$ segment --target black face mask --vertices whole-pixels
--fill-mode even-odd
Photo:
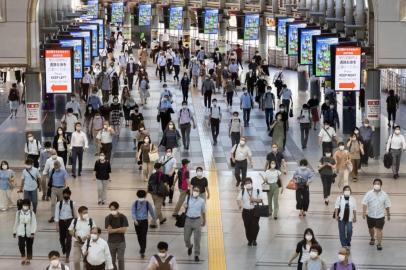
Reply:
[[[63,196],[64,200],[69,200],[70,198],[70,196]]]

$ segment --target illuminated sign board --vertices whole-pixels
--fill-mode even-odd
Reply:
[[[46,93],[57,94],[72,93],[73,83],[72,75],[73,71],[72,64],[72,59],[73,53],[72,49],[65,48],[63,49],[45,49],[45,63],[46,85]]]
[[[247,14],[249,15],[245,15],[244,28],[244,40],[258,40],[259,36],[259,14]]]
[[[182,30],[183,26],[183,7],[170,7],[169,12],[170,19],[169,24],[169,29],[174,30]]]
[[[150,26],[151,24],[152,13],[152,9],[150,4],[141,4],[143,5],[139,5],[139,19],[138,17],[139,22],[138,25],[141,26]]]
[[[286,23],[290,22],[294,22],[295,19],[294,18],[286,17],[277,17],[276,20],[276,45],[277,47],[285,49],[286,47]]]
[[[218,25],[219,21],[218,20],[218,16],[219,12],[218,9],[206,9],[204,15],[204,33],[207,34],[217,34],[218,32]]]
[[[312,65],[313,61],[313,49],[312,36],[319,35],[321,35],[321,29],[318,27],[306,27],[308,28],[304,28],[298,29],[298,39],[299,37],[298,46],[298,63],[301,65]]]
[[[69,38],[61,37],[59,38],[58,38],[60,46],[64,48],[67,47],[67,48],[71,47],[73,50],[73,66],[74,78],[76,79],[80,79],[83,77],[84,73],[84,39],[82,38]]]
[[[313,72],[316,77],[331,77],[331,45],[338,44],[339,38],[335,35],[322,35],[318,36],[312,36],[313,42],[312,40],[314,50],[313,51]]]
[[[287,54],[291,56],[295,56],[298,55],[298,47],[299,43],[298,34],[298,29],[300,28],[304,28],[308,25],[305,23],[297,23],[293,22],[295,23],[288,23],[286,24],[287,34],[286,40],[287,40],[286,44],[286,48]]]
[[[348,47],[344,46],[338,46],[334,48],[335,52],[335,58],[333,66],[334,76],[334,83],[336,91],[353,91],[360,90],[361,78],[361,47],[355,46]]]

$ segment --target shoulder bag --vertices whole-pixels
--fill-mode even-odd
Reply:
[[[186,217],[186,213],[188,209],[190,199],[190,195],[189,194],[187,201],[187,207],[186,207],[184,212],[180,215],[177,215],[176,217],[176,221],[175,226],[179,228],[183,228],[185,225]]]
[[[148,154],[150,162],[155,162],[159,160],[159,155],[158,151],[156,151],[152,152],[153,148],[153,144],[151,144],[150,150]]]
[[[235,157],[237,149],[239,145],[238,143],[235,148],[231,157],[230,158],[230,165],[231,167],[235,167]]]
[[[387,153],[385,153],[383,161],[384,163],[385,168],[389,169],[389,167],[390,169],[393,163],[393,157],[391,153],[390,154],[391,145],[393,137],[393,133],[390,139],[389,152]]]

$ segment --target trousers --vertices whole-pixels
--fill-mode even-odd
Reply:
[[[123,270],[125,269],[124,262],[124,257],[126,246],[126,244],[123,240],[123,242],[108,242],[108,244],[112,258],[112,262],[113,264],[114,270]],[[118,261],[118,269],[117,266],[116,261]]]
[[[112,149],[112,143],[101,143],[101,152],[105,154],[106,158],[106,159],[110,161]]]
[[[97,179],[96,181],[97,183],[98,201],[106,201],[106,194],[109,180],[101,180]]]
[[[36,189],[32,191],[28,191],[24,190],[24,199],[29,199],[31,201],[33,208],[33,212],[36,213],[37,206],[38,202],[38,194]]]
[[[352,230],[352,222],[350,222],[340,221],[342,220],[338,221],[339,236],[341,244],[343,247],[346,246],[351,246]]]
[[[300,188],[296,190],[296,209],[299,210],[307,211],[309,206],[309,191],[308,187],[304,188]]]
[[[156,212],[156,216],[160,221],[164,220],[164,217],[162,213],[162,206],[164,199],[164,197],[154,194],[152,194],[152,198],[155,208]],[[156,221],[154,219],[153,223],[155,226]]]
[[[210,108],[211,106],[211,101],[212,91],[210,90],[206,90],[204,94],[204,105],[206,108]]]
[[[334,179],[332,175],[323,175],[322,173],[321,178],[323,189],[323,193],[324,199],[328,198],[330,196],[331,190],[331,186]]]
[[[202,224],[201,218],[192,219],[187,217],[186,217],[184,229],[184,239],[186,247],[189,248],[192,246],[191,241],[192,232],[194,235],[194,245],[193,243],[195,257],[200,255],[201,230],[201,222]]]
[[[189,147],[190,141],[191,123],[184,123],[186,124],[181,124],[180,126],[182,139],[184,148],[188,149]]]
[[[63,194],[64,187],[59,188],[55,187],[52,187],[51,190],[51,216],[54,216],[55,210],[55,206],[57,201],[59,201],[63,200]]]
[[[243,111],[243,116],[244,124],[247,124],[245,125],[249,124],[250,118],[250,116],[251,108],[244,108]]]
[[[242,214],[243,223],[244,223],[246,237],[249,243],[251,243],[254,241],[256,241],[259,230],[260,229],[259,224],[259,217],[255,217],[254,214],[254,210],[252,209],[243,209]]]
[[[239,143],[241,135],[240,132],[231,132],[231,134],[230,134],[232,146],[233,146]]]
[[[140,247],[140,254],[144,254],[146,249],[147,240],[148,224],[148,220],[146,219],[144,220],[137,220],[138,224],[139,225],[136,225],[134,224],[138,242]]]
[[[390,149],[390,153],[392,154],[393,160],[392,168],[393,174],[398,174],[399,170],[401,157],[402,153],[402,150],[400,149]]]
[[[72,147],[72,174],[75,175],[76,173],[76,164],[78,160],[78,173],[80,174],[82,170],[83,152],[84,151],[83,147]]]
[[[267,193],[269,210],[270,215],[272,215],[273,212],[273,216],[276,217],[278,216],[279,205],[278,201],[279,197],[279,188],[277,184],[278,183],[274,183],[270,184],[270,189]]]
[[[69,233],[68,229],[72,221],[72,219],[67,219],[65,220],[59,220],[59,225],[58,223],[59,229],[59,239],[61,246],[63,255],[64,254],[66,254],[66,258],[70,256],[71,249],[72,237]]]
[[[265,111],[265,118],[267,126],[268,127],[270,126],[273,120],[273,108],[266,108]]]
[[[217,138],[219,134],[220,120],[216,118],[211,118],[210,121],[211,128],[213,140],[215,142],[217,142]]]
[[[188,194],[188,190],[179,190],[180,192],[178,200],[173,213],[177,215],[185,200]]]
[[[311,127],[311,123],[300,123],[301,141],[302,148],[306,148],[307,146],[308,139],[309,135],[309,131]]]
[[[237,185],[238,185],[245,180],[247,173],[248,164],[247,159],[239,161],[240,160],[236,160],[235,163],[235,172],[234,172],[237,183]]]
[[[22,257],[26,257],[31,260],[32,258],[33,252],[32,245],[33,247],[34,238],[24,236],[18,236],[18,245],[21,256]]]

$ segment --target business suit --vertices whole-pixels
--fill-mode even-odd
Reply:
[[[136,70],[136,64],[134,63],[128,63],[126,68],[126,72],[128,79],[129,90],[131,91],[133,86],[134,77]]]

